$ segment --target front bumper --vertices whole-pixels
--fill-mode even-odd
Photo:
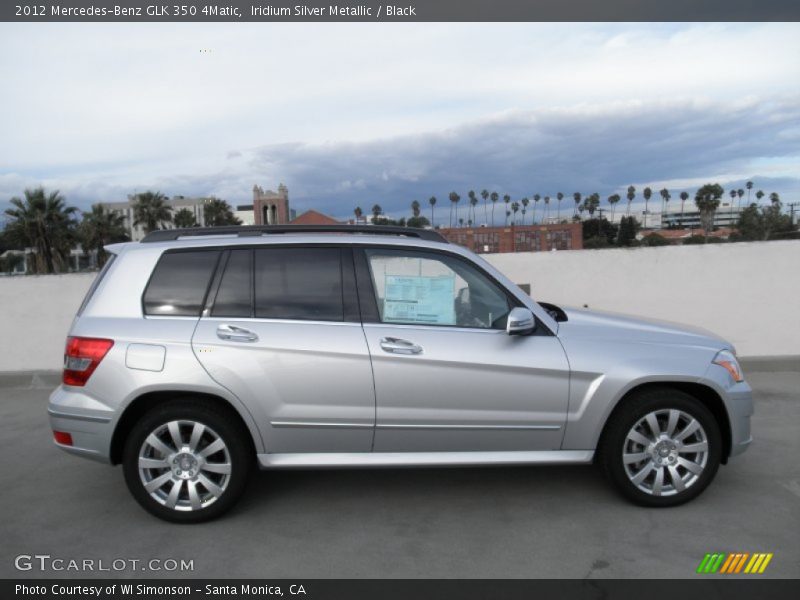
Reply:
[[[75,388],[60,386],[49,396],[48,413],[52,430],[70,433],[73,442],[71,446],[54,442],[56,446],[67,452],[109,464],[114,413],[111,409]]]

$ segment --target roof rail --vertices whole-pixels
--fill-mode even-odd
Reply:
[[[389,235],[405,236],[430,241],[448,243],[447,239],[436,230],[394,226],[358,225],[336,224],[338,225],[269,225],[201,227],[156,230],[147,234],[140,242],[145,243],[171,241],[186,237],[221,235],[236,235],[240,237],[258,237],[263,235],[301,233],[327,233]]]

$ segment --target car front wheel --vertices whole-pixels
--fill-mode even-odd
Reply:
[[[624,496],[640,505],[658,507],[674,506],[695,498],[710,484],[718,469],[722,455],[722,440],[718,424],[709,410],[693,396],[679,390],[663,388],[648,390],[628,399],[614,414],[603,439],[600,450],[600,458],[603,467],[610,479]]]
[[[126,442],[123,457],[123,466],[126,483],[134,497],[146,510],[163,519],[175,522],[198,522],[217,517],[233,506],[243,492],[253,458],[241,427],[231,415],[209,404],[178,399],[150,411],[134,426]]]

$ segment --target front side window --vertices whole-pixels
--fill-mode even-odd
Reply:
[[[488,329],[504,329],[511,306],[504,291],[477,269],[459,259],[436,253],[376,249],[366,250],[381,321],[387,323],[449,326]]]
[[[268,248],[255,250],[255,317],[260,318],[304,320],[344,321],[344,310],[341,248],[307,248],[287,247],[283,248]]]
[[[199,316],[211,278],[216,267],[220,253],[219,251],[202,250],[201,251],[167,252],[161,258],[155,268],[144,295],[144,309],[146,315],[169,316]]]

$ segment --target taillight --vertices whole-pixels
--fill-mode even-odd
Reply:
[[[71,434],[67,432],[55,431],[54,429],[53,433],[55,442],[62,445],[72,446],[73,442]]]
[[[88,380],[114,343],[113,340],[96,338],[68,337],[66,345],[64,368],[62,380],[65,385],[76,386],[84,386]]]

